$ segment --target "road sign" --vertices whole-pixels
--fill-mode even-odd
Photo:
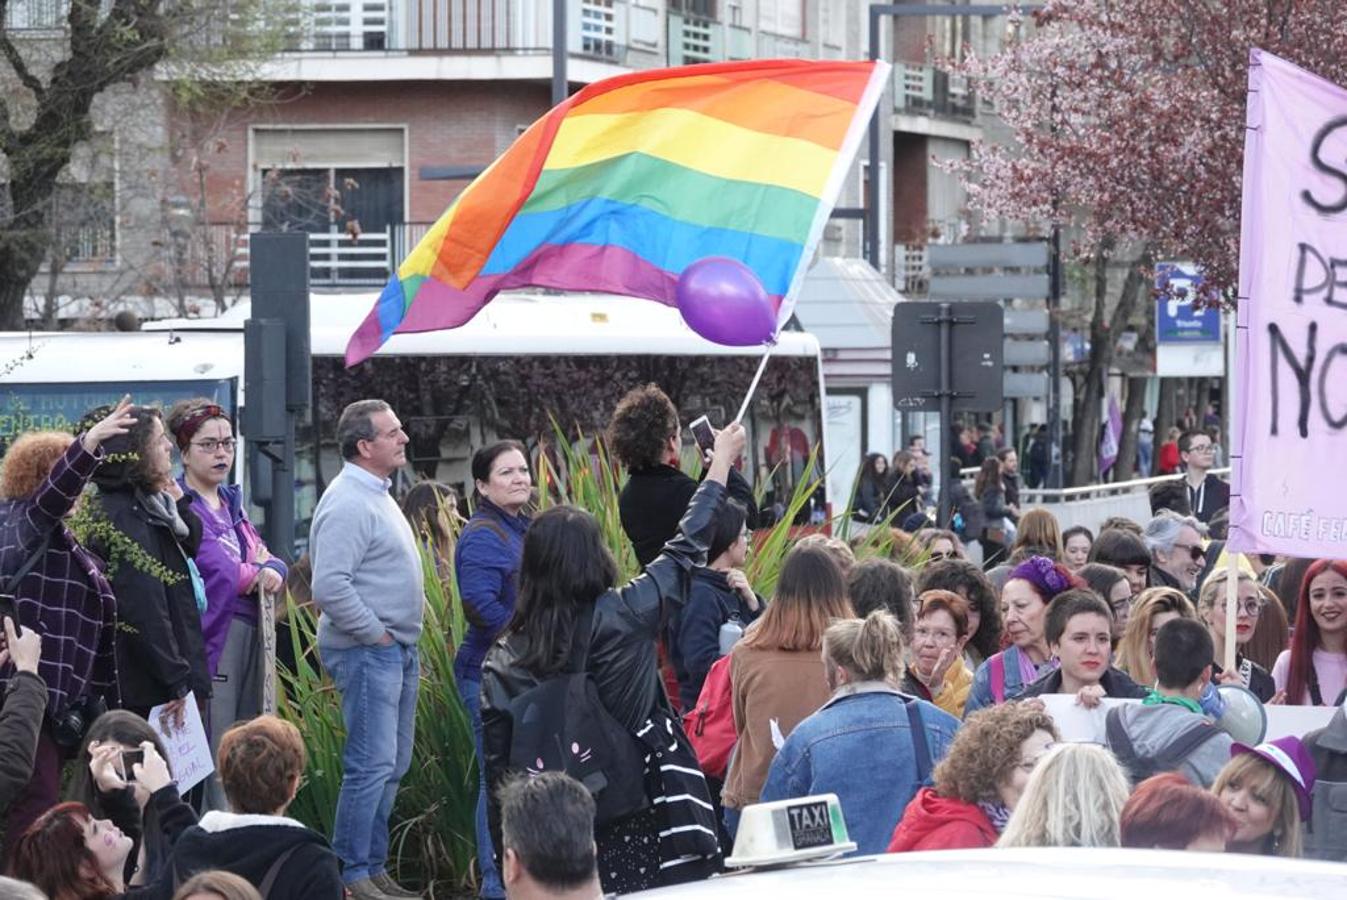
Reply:
[[[1002,307],[996,302],[965,302],[948,304],[956,320],[951,331],[951,406],[954,411],[996,411],[1002,407],[1003,343]],[[908,412],[938,410],[941,372],[939,316],[942,304],[933,302],[903,302],[895,305],[892,325],[893,394],[895,409]]]
[[[1003,361],[1006,366],[1046,366],[1050,359],[1050,347],[1048,342],[1043,340],[1015,340],[1007,339],[1004,344]]]
[[[1046,372],[1005,372],[1003,382],[1003,389],[1005,398],[1045,398],[1048,394],[1049,380]]]
[[[1159,297],[1156,318],[1156,338],[1158,344],[1187,343],[1221,343],[1221,312],[1217,306],[1198,308],[1193,303],[1200,295],[1203,282],[1202,274],[1192,264],[1165,262],[1156,265],[1156,287],[1161,290],[1168,284],[1171,293]]]
[[[927,260],[931,273],[928,292],[929,299],[962,301],[985,300],[1045,299],[1050,291],[1047,245],[1040,241],[1016,243],[977,243],[927,246]],[[1013,270],[989,273],[988,270]]]
[[[1004,317],[1004,330],[1007,335],[1040,336],[1049,334],[1050,326],[1050,319],[1046,309],[1006,309]]]

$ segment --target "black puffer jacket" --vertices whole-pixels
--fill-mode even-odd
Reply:
[[[123,706],[134,709],[154,706],[195,692],[198,702],[204,702],[212,693],[198,607],[188,562],[200,545],[202,527],[185,497],[175,505],[179,516],[187,526],[188,534],[180,538],[155,496],[148,496],[130,482],[123,463],[105,463],[96,473],[98,513],[121,535],[94,534],[89,546],[109,563],[109,579],[117,599],[119,624],[116,639],[117,670]],[[127,553],[126,541],[138,546],[146,557],[167,572],[167,579],[149,570],[138,552]]]
[[[665,546],[663,552],[629,583],[605,592],[596,600],[587,663],[604,707],[622,725],[633,733],[658,707],[672,712],[660,677],[655,648],[667,606],[679,607],[685,602],[694,566],[703,565],[726,489],[718,482],[705,482],[696,490],[674,537]],[[489,816],[495,834],[500,814],[495,788],[507,775],[513,725],[509,710],[512,701],[541,681],[515,663],[527,647],[522,635],[506,632],[488,652],[482,670],[483,745],[489,790]]]
[[[1099,683],[1108,698],[1135,699],[1144,699],[1150,694],[1149,690],[1133,681],[1128,675],[1120,670],[1110,666],[1102,673]],[[1043,695],[1062,693],[1063,676],[1061,670],[1057,668],[1026,687],[1018,699],[1026,699]]]

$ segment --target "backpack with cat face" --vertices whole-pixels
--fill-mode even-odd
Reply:
[[[563,771],[584,785],[596,802],[596,824],[605,824],[638,812],[650,805],[645,788],[645,754],[634,737],[605,709],[592,676],[585,670],[594,610],[592,604],[577,618],[567,667],[514,698],[509,707],[513,725],[509,753],[509,769],[532,776],[545,771]]]

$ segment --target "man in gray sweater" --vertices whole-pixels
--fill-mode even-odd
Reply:
[[[321,611],[318,633],[319,655],[341,695],[347,738],[343,754],[344,775],[336,810],[331,842],[343,865],[343,879],[354,900],[380,900],[420,896],[399,887],[386,872],[389,839],[388,823],[400,779],[410,768],[419,673],[417,643],[422,630],[425,598],[420,556],[412,529],[389,493],[391,475],[406,463],[405,447],[409,439],[389,405],[381,400],[361,400],[347,406],[338,420],[337,437],[345,464],[319,500],[310,535],[314,600]]]

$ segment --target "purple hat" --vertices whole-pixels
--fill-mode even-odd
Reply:
[[[1075,582],[1069,571],[1049,558],[1041,556],[1032,556],[1015,566],[1008,575],[1007,580],[1018,579],[1028,581],[1046,604],[1059,594],[1075,586]]]
[[[1312,794],[1317,775],[1317,769],[1310,754],[1300,739],[1293,736],[1286,736],[1251,747],[1237,742],[1233,743],[1231,749],[1231,758],[1243,753],[1255,754],[1275,767],[1287,777],[1296,793],[1302,820],[1309,821],[1312,813]]]

